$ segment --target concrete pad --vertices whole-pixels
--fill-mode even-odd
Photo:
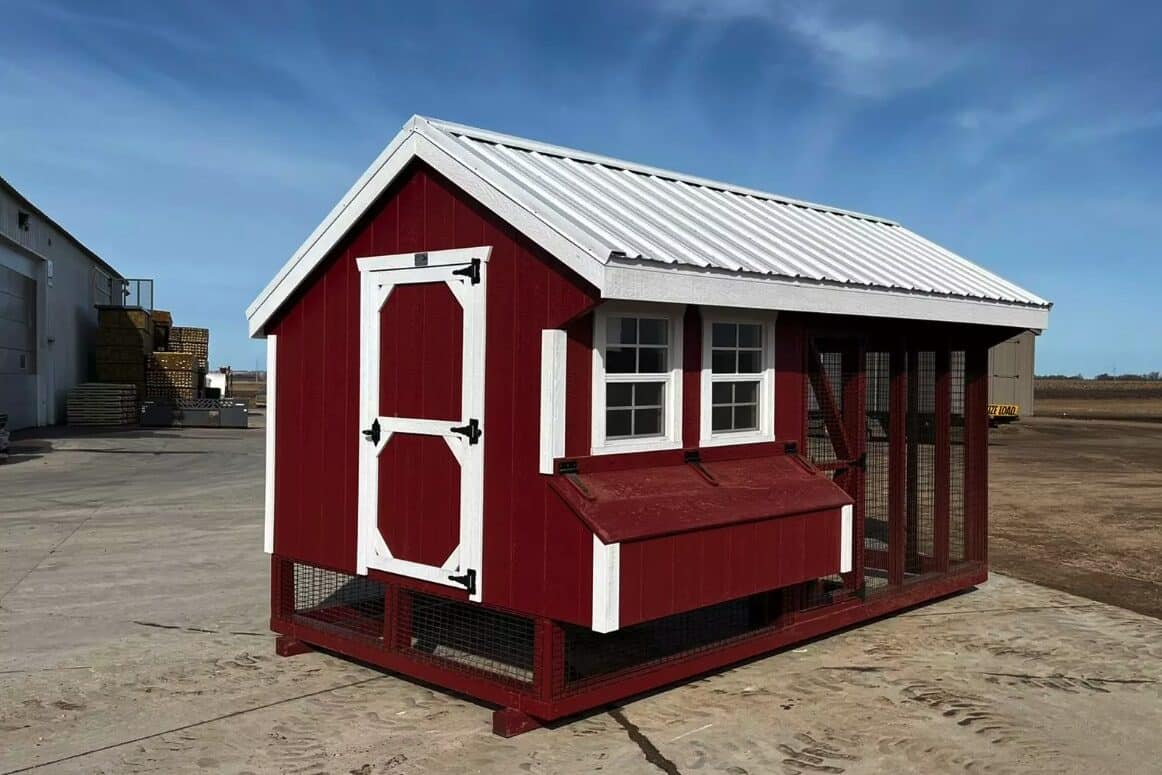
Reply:
[[[570,773],[730,773],[1151,772],[1162,757],[1162,621],[999,575],[973,592],[818,641],[564,724],[504,741],[490,734],[490,708],[320,652],[280,660],[267,630],[269,564],[262,550],[262,437],[259,431],[191,430],[49,437],[39,456],[0,466],[0,546],[0,772],[135,772]]]

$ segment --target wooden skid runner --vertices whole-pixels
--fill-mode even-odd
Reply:
[[[66,404],[67,419],[70,425],[103,426],[121,426],[137,423],[137,387],[131,384],[84,383],[69,391]]]

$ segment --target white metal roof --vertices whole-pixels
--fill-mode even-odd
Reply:
[[[604,297],[987,323],[1037,329],[1046,328],[1050,303],[889,220],[419,116],[414,117],[248,310],[252,334],[261,335],[262,326],[293,289],[413,157],[420,157],[598,287]]]

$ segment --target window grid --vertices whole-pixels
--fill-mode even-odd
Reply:
[[[756,432],[760,431],[760,416],[759,395],[762,388],[763,372],[763,326],[757,323],[713,322],[711,326],[711,433]],[[751,393],[740,400],[740,389]]]

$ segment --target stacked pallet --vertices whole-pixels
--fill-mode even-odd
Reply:
[[[137,423],[137,387],[133,384],[83,383],[69,391],[67,397],[67,417],[69,425],[98,426],[122,426]]]
[[[181,352],[154,352],[149,357],[146,373],[145,395],[146,399],[161,403],[173,404],[185,400],[192,400],[198,397],[198,390],[201,380],[201,370],[196,367],[196,359],[193,354]]]
[[[188,353],[194,356],[196,366],[204,371],[208,368],[208,354],[209,330],[204,328],[173,326],[169,332],[168,350],[177,353]]]
[[[96,354],[96,377],[99,382],[134,385],[139,396],[145,392],[145,363],[147,355],[153,350],[154,338],[153,320],[149,312],[138,308],[106,307],[98,307],[98,324]]]
[[[165,351],[169,351],[169,343],[170,333],[173,323],[171,312],[160,310],[153,310],[151,316],[154,326],[153,350]]]

